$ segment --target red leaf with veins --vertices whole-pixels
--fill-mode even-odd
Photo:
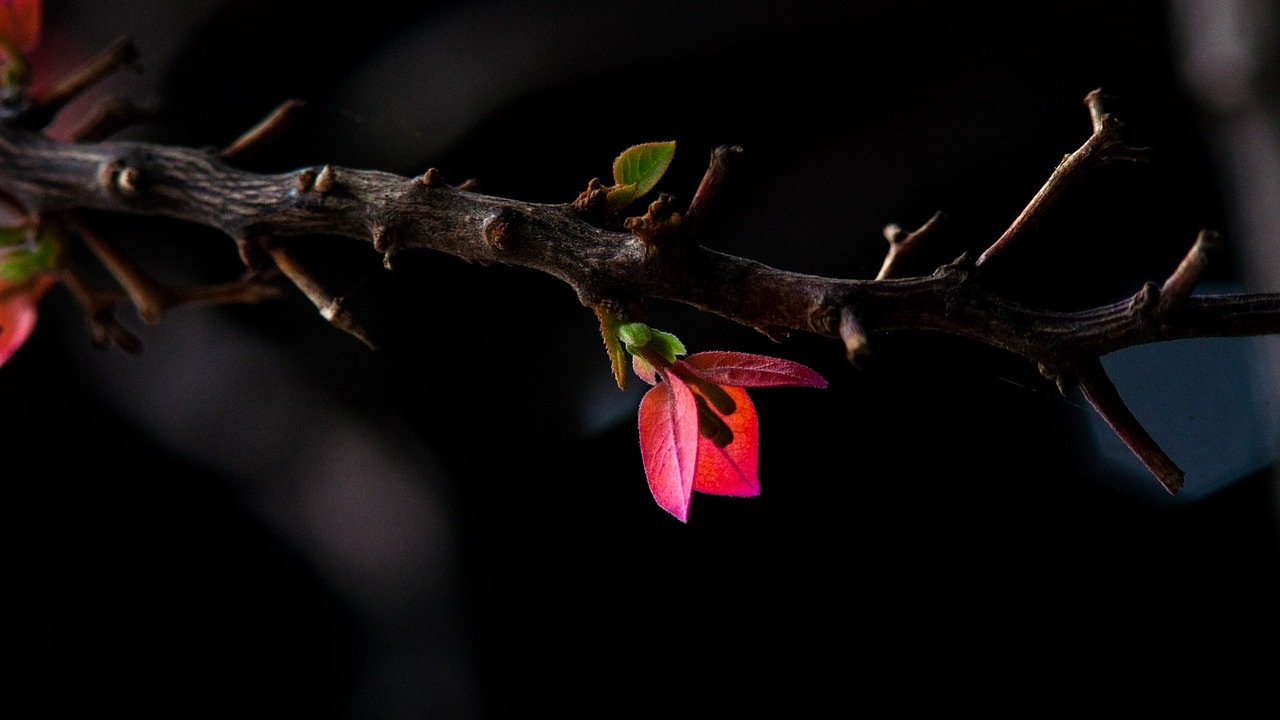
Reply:
[[[669,373],[663,372],[663,380],[648,391],[642,399],[639,410],[640,444],[645,471],[651,491],[656,502],[682,522],[687,522],[688,508],[693,489],[699,446],[697,407],[691,390],[686,384]]]
[[[828,382],[816,372],[804,365],[783,359],[745,353],[713,351],[699,353],[689,356],[683,361],[696,370],[698,374],[710,381],[723,386],[754,387],[802,386],[825,388]]]

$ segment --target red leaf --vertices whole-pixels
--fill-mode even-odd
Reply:
[[[699,442],[697,408],[691,389],[678,379],[664,373],[663,381],[650,389],[642,399],[639,410],[640,444],[645,471],[652,494],[657,504],[683,522],[687,522],[688,509],[694,483]]]
[[[655,385],[657,382],[657,375],[653,366],[638,355],[634,355],[632,361],[633,369],[637,376],[650,385]]]
[[[728,415],[720,415],[733,432],[733,441],[723,448],[717,447],[710,439],[698,436],[697,470],[692,489],[705,493],[743,497],[759,495],[758,464],[758,421],[755,409],[745,390],[739,387],[728,386],[723,388],[736,402],[736,410]]]
[[[22,52],[31,52],[38,46],[41,36],[42,12],[42,0],[0,0],[0,39],[6,40]]]
[[[47,275],[39,278],[28,288],[17,292],[0,280],[0,366],[4,365],[11,356],[23,345],[33,332],[37,321],[37,303],[39,299],[53,282],[53,278]]]
[[[723,386],[754,387],[802,386],[825,388],[828,382],[807,366],[779,358],[736,352],[702,352],[687,357],[684,362],[696,370],[698,374],[710,381]]]

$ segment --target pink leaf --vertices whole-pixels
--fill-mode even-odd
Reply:
[[[5,297],[4,293],[10,289],[0,282],[0,367],[23,345],[33,332],[37,321],[37,299],[43,292],[42,286],[34,292],[16,292]]]
[[[694,483],[698,448],[698,431],[697,408],[691,389],[678,379],[664,372],[663,381],[648,391],[641,401],[639,412],[640,444],[645,471],[655,502],[683,522],[687,522],[688,509]]]
[[[745,390],[739,387],[728,386],[723,388],[736,402],[736,410],[728,415],[720,415],[733,432],[733,440],[723,448],[717,447],[710,439],[699,436],[698,445],[697,470],[692,489],[705,493],[743,497],[759,495],[758,464],[758,420],[755,409]]]
[[[710,381],[723,386],[754,387],[801,386],[825,388],[828,382],[807,366],[783,359],[745,353],[712,351],[694,354],[682,361],[696,370],[698,374]]]
[[[654,367],[648,362],[638,355],[634,355],[632,361],[633,369],[637,376],[650,385],[654,385],[658,382]]]

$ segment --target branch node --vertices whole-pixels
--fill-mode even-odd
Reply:
[[[99,164],[97,169],[96,178],[97,184],[108,192],[128,196],[135,196],[140,192],[143,181],[143,175],[140,169],[135,166],[129,165],[122,158],[111,158]]]
[[[1076,379],[1073,374],[1059,370],[1042,362],[1037,362],[1037,368],[1040,374],[1047,379],[1053,382],[1061,395],[1066,396],[1071,388],[1076,385]]]
[[[604,222],[608,212],[608,206],[607,199],[608,189],[604,187],[599,178],[594,178],[589,181],[587,188],[579,194],[577,198],[571,203],[572,210],[585,221],[598,226]]]
[[[658,197],[648,205],[645,215],[626,218],[623,224],[624,228],[630,231],[648,247],[663,247],[676,237],[682,222],[682,216],[673,210],[674,197],[665,193],[660,193]]]
[[[1192,293],[1208,264],[1211,254],[1221,246],[1221,238],[1215,231],[1201,230],[1192,246],[1177,267],[1166,280],[1159,292],[1159,301],[1154,312],[1155,317],[1162,323],[1166,323],[1185,303]]]
[[[388,270],[393,270],[392,263],[393,257],[398,251],[395,245],[395,233],[391,228],[384,224],[377,224],[372,229],[372,243],[375,250],[383,254],[383,267]]]
[[[1133,296],[1129,302],[1127,312],[1129,316],[1135,319],[1142,325],[1148,325],[1157,321],[1157,308],[1160,302],[1161,290],[1154,282],[1146,282]]]
[[[428,169],[424,174],[415,178],[414,182],[423,187],[436,187],[444,184],[441,174],[435,167]]]
[[[865,360],[869,357],[870,349],[868,336],[852,309],[846,306],[840,310],[839,334],[845,345],[847,361],[856,368],[863,367]]]
[[[503,208],[491,215],[484,221],[483,232],[486,243],[491,247],[497,250],[506,250],[509,242],[515,237],[518,226],[524,222],[524,215],[510,208]]]

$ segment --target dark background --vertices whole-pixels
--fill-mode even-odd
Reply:
[[[126,709],[133,716],[496,717],[609,715],[614,707],[725,713],[782,704],[798,717],[820,709],[973,697],[1035,681],[1050,697],[1102,683],[1142,693],[1149,671],[1167,680],[1257,650],[1275,651],[1280,556],[1269,345],[1246,340],[1171,345],[1109,361],[1125,394],[1188,474],[1185,493],[1170,499],[1122,454],[1110,461],[1080,398],[1060,396],[1023,361],[949,338],[875,335],[870,367],[854,371],[835,342],[797,335],[782,343],[678,305],[652,304],[652,321],[691,347],[776,354],[814,366],[830,388],[753,392],[762,421],[761,496],[750,500],[697,496],[684,526],[653,504],[642,473],[634,419],[642,383],[617,391],[592,316],[559,281],[523,269],[477,266],[431,252],[406,257],[388,274],[368,245],[315,236],[298,248],[386,341],[376,353],[327,325],[301,295],[251,308],[177,308],[155,327],[120,313],[146,344],[142,356],[93,349],[69,293],[52,291],[32,341],[0,371],[4,620],[5,702]],[[1203,226],[1222,230],[1228,244],[1205,287],[1280,290],[1280,274],[1269,271],[1275,120],[1271,3],[1058,2],[1024,3],[552,3],[429,3],[396,10],[376,2],[324,13],[305,2],[50,2],[37,73],[73,66],[123,33],[136,38],[143,60],[92,92],[158,102],[160,116],[124,137],[197,146],[224,145],[288,97],[309,101],[302,123],[250,167],[271,173],[324,163],[414,175],[436,166],[451,183],[477,177],[486,193],[541,202],[568,202],[633,142],[676,139],[679,152],[662,188],[687,202],[716,144],[740,144],[746,151],[705,244],[782,268],[839,277],[872,278],[883,256],[883,225],[917,226],[939,209],[950,219],[933,248],[932,265],[985,248],[1090,129],[1083,96],[1102,86],[1133,143],[1156,147],[1156,162],[1100,169],[1014,252],[1002,286],[1019,299],[1065,310],[1112,302],[1166,276]],[[99,217],[95,220],[166,282],[218,282],[241,272],[232,242],[207,230],[158,219]]]

